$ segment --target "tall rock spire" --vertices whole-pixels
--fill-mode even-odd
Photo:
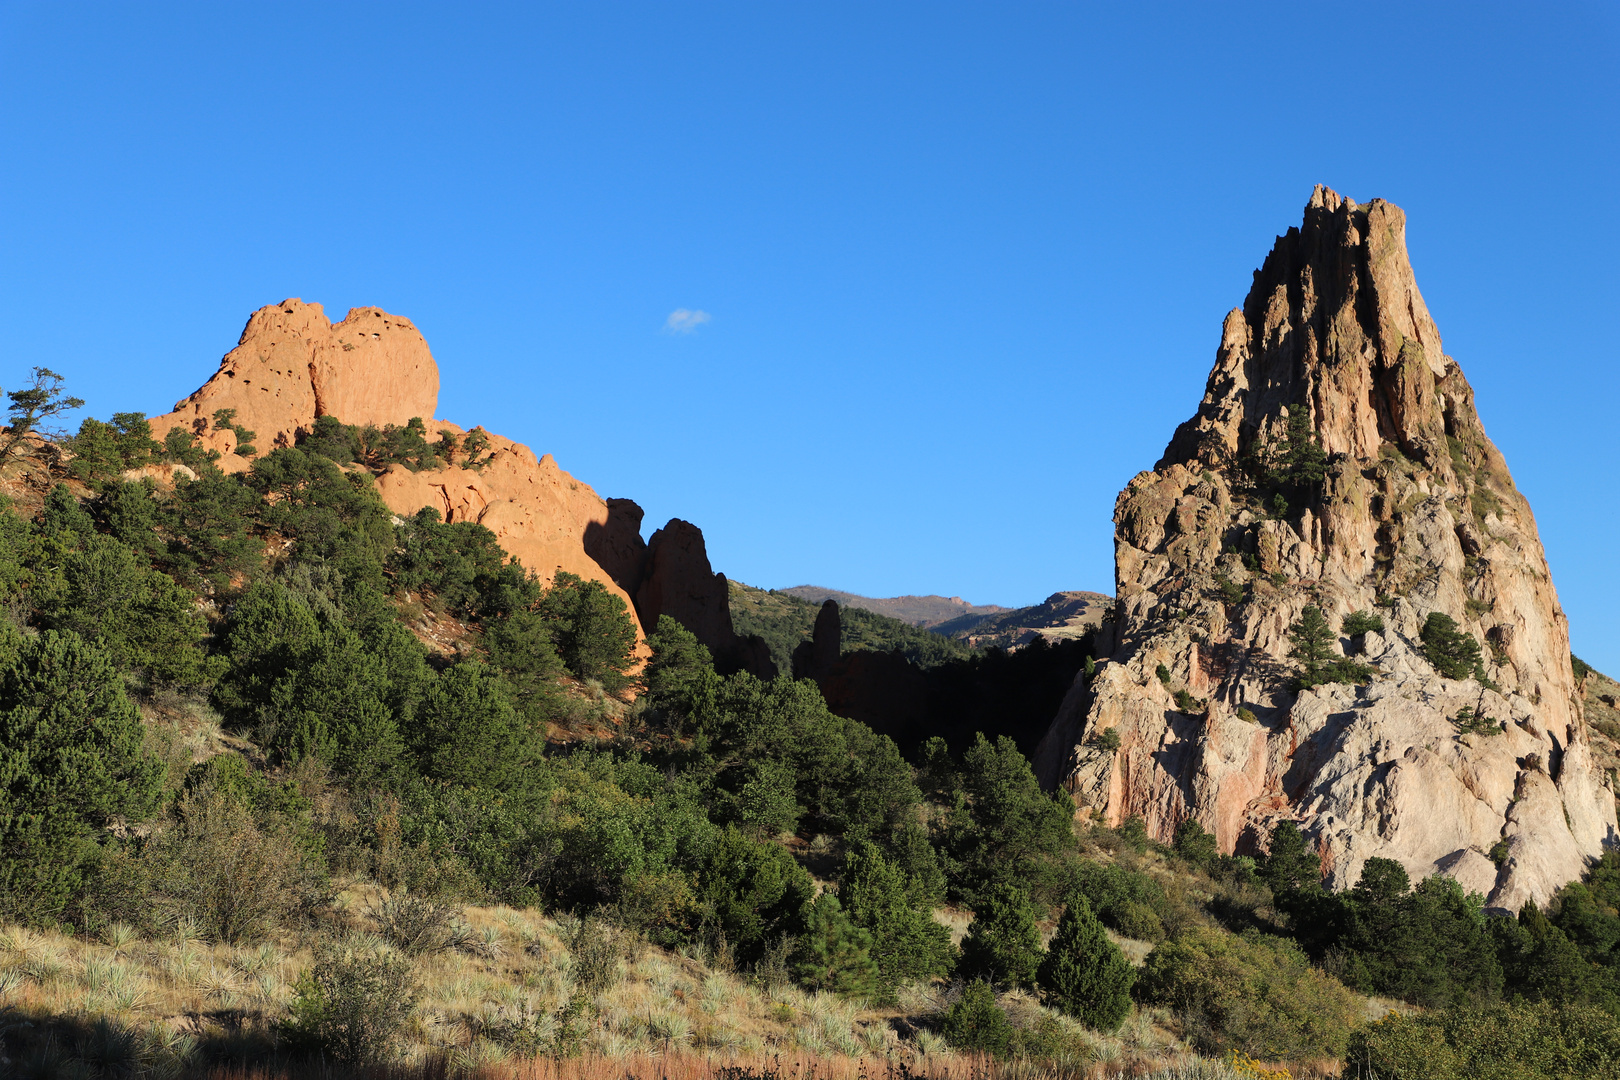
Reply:
[[[1117,616],[1105,639],[1113,654],[1089,684],[1074,687],[1037,756],[1043,776],[1113,823],[1138,814],[1161,840],[1190,817],[1215,831],[1224,850],[1259,850],[1279,819],[1298,819],[1319,846],[1330,885],[1350,886],[1369,856],[1395,858],[1415,876],[1446,872],[1505,909],[1545,899],[1615,838],[1614,797],[1594,770],[1571,665],[1567,630],[1530,509],[1477,418],[1471,386],[1442,346],[1410,268],[1403,211],[1378,199],[1364,207],[1318,185],[1297,228],[1276,240],[1242,307],[1229,313],[1203,399],[1153,470],[1134,477],[1115,504]],[[1337,640],[1336,648],[1373,669],[1370,676],[1295,692],[1288,630],[1308,604],[1321,608],[1335,631],[1351,611],[1377,612],[1385,630]],[[1480,678],[1446,679],[1426,661],[1420,631],[1432,611],[1449,616],[1483,646]],[[1121,735],[1117,753],[1094,744],[1107,728]],[[1491,718],[1491,725],[1457,723],[1470,715]],[[1326,457],[1313,471],[1309,464],[1313,445]]]

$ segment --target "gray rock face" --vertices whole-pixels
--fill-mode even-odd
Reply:
[[[1258,851],[1278,819],[1295,819],[1317,843],[1329,885],[1351,886],[1368,857],[1396,858],[1415,877],[1447,873],[1503,909],[1546,899],[1616,838],[1614,794],[1596,769],[1571,667],[1567,631],[1530,510],[1476,416],[1471,388],[1441,342],[1416,286],[1405,245],[1403,212],[1379,199],[1364,207],[1318,186],[1299,228],[1278,239],[1243,306],[1228,315],[1204,399],[1153,470],[1134,477],[1115,505],[1118,620],[1099,636],[1111,654],[1089,685],[1077,680],[1037,754],[1037,773],[1113,824],[1138,814],[1161,841],[1190,817],[1214,831],[1224,851]],[[1376,611],[1385,629],[1337,644],[1376,672],[1359,686],[1332,684],[1295,694],[1288,628],[1314,603],[1336,631],[1350,611]],[[1444,679],[1426,660],[1419,635],[1430,612],[1444,612],[1482,644],[1485,679]],[[1301,417],[1328,459],[1321,483],[1273,482],[1289,443],[1289,417]],[[1463,710],[1490,719],[1494,734],[1463,731]],[[1121,749],[1110,754],[1093,744],[1106,729],[1118,730]]]

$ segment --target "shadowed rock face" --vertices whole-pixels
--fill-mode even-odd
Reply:
[[[743,669],[767,680],[777,673],[766,643],[755,634],[743,639],[735,634],[729,606],[729,588],[725,576],[712,570],[701,529],[681,519],[673,519],[654,534],[647,545],[641,580],[635,595],[638,615],[646,633],[655,633],[660,615],[670,615],[709,649],[722,675]]]
[[[1188,817],[1215,831],[1223,850],[1255,851],[1278,819],[1297,819],[1318,844],[1330,885],[1351,886],[1369,856],[1395,858],[1415,876],[1447,872],[1503,909],[1546,899],[1614,838],[1614,798],[1595,770],[1569,656],[1568,635],[1531,512],[1477,418],[1471,388],[1442,345],[1415,282],[1404,240],[1404,214],[1379,199],[1364,207],[1318,186],[1298,227],[1277,240],[1242,307],[1230,313],[1198,413],[1179,427],[1155,470],[1135,476],[1115,504],[1118,619],[1103,637],[1111,656],[1088,687],[1076,683],[1037,754],[1040,775],[1113,823],[1138,813],[1161,841]],[[1386,630],[1338,643],[1378,672],[1367,684],[1293,692],[1288,627],[1314,602],[1336,630],[1349,611],[1378,611]],[[1325,480],[1278,514],[1247,462],[1286,445],[1289,416],[1303,415],[1328,458]],[[1424,658],[1419,633],[1429,612],[1444,612],[1484,645],[1485,673],[1500,689],[1440,677]],[[1454,719],[1465,707],[1496,720],[1499,735],[1461,734]],[[1111,755],[1090,744],[1105,729],[1118,730],[1122,748]]]

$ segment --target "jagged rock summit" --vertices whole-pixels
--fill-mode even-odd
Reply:
[[[710,569],[700,530],[679,519],[667,526],[682,538],[666,552],[651,551],[640,535],[643,511],[628,499],[606,499],[559,467],[549,453],[538,458],[528,447],[485,431],[488,444],[475,469],[463,463],[416,471],[398,463],[376,476],[377,492],[394,513],[405,516],[433,506],[447,522],[470,521],[488,526],[506,550],[545,581],[559,569],[601,582],[643,616],[644,632],[652,633],[660,610],[671,613],[717,653],[747,667],[758,657],[732,634],[726,584]],[[457,424],[435,419],[440,375],[424,337],[409,320],[370,307],[352,309],[341,323],[330,323],[319,304],[290,299],[258,310],[250,317],[236,347],[225,355],[216,374],[168,414],[151,419],[153,433],[160,441],[175,426],[193,430],[206,448],[221,452],[220,467],[231,473],[251,468],[251,460],[238,455],[235,430],[212,421],[218,409],[235,409],[235,424],[255,432],[259,454],[297,444],[323,415],[356,425],[404,425],[413,418],[424,419],[430,440],[445,430],[460,438],[468,432]]]
[[[1153,470],[1133,477],[1115,505],[1117,618],[1100,636],[1109,656],[1090,681],[1077,680],[1037,755],[1043,781],[1068,788],[1081,808],[1115,823],[1138,814],[1161,841],[1191,817],[1215,832],[1223,851],[1258,851],[1279,819],[1296,819],[1318,846],[1329,885],[1352,886],[1369,856],[1396,858],[1414,877],[1445,872],[1505,910],[1547,899],[1615,839],[1615,795],[1595,768],[1570,659],[1567,629],[1529,506],[1477,418],[1472,389],[1442,343],[1414,280],[1401,209],[1377,199],[1363,207],[1319,185],[1305,209],[1304,223],[1276,240],[1242,307],[1228,314],[1204,398]],[[1307,605],[1319,606],[1336,632],[1351,612],[1377,613],[1385,630],[1338,639],[1335,649],[1373,668],[1372,676],[1296,692],[1288,631]],[[1445,678],[1426,660],[1420,634],[1431,611],[1449,616],[1483,646],[1480,677]],[[1289,474],[1279,463],[1313,440],[1325,454],[1320,481]]]

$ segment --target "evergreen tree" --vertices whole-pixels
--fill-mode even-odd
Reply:
[[[1302,485],[1318,484],[1326,477],[1326,454],[1317,440],[1308,415],[1308,406],[1298,405],[1290,409],[1279,474],[1280,482]]]
[[[802,813],[795,796],[796,777],[791,766],[780,762],[765,760],[751,763],[743,768],[746,778],[732,799],[733,812],[737,823],[745,831],[759,839],[774,839],[795,829]]]
[[[13,918],[46,921],[59,915],[77,885],[98,837],[116,815],[138,821],[156,809],[163,767],[142,748],[142,726],[138,712],[125,695],[123,678],[104,650],[71,632],[46,631],[39,636],[12,643],[14,659],[0,677],[0,911]]]
[[[1195,866],[1206,869],[1213,867],[1219,859],[1219,851],[1216,836],[1206,831],[1196,820],[1188,819],[1177,827],[1173,842],[1173,847],[1177,854]]]
[[[514,705],[531,724],[541,723],[556,713],[560,695],[556,681],[565,669],[552,644],[551,632],[542,616],[529,610],[516,610],[505,616],[487,622],[482,640],[491,666],[502,673],[509,684]]]
[[[1110,1032],[1118,1028],[1130,1011],[1135,970],[1108,937],[1082,894],[1075,893],[1070,897],[1054,937],[1037,972],[1037,984],[1057,1007],[1095,1030]]]
[[[18,445],[32,432],[45,437],[57,437],[62,433],[46,426],[44,422],[64,413],[84,407],[84,400],[64,395],[62,388],[63,377],[47,368],[34,367],[31,374],[32,381],[24,389],[11,392],[8,396],[10,400],[8,430],[3,443],[0,443],[0,465],[8,460]]]
[[[469,787],[504,788],[517,778],[536,755],[529,731],[508,700],[500,673],[474,660],[453,665],[429,685],[417,710],[408,741],[424,775]]]
[[[1003,882],[1043,885],[1056,868],[1056,858],[1073,848],[1073,803],[1062,790],[1050,796],[1041,791],[1027,760],[1011,739],[1000,735],[993,744],[979,733],[954,772],[957,788],[940,836],[953,900],[971,908],[978,906],[990,885]]]
[[[964,977],[983,980],[997,986],[1034,987],[1036,973],[1042,958],[1040,935],[1027,893],[1014,885],[1001,884],[992,887],[974,915],[962,943],[958,971]]]
[[[931,911],[914,906],[904,873],[887,860],[871,841],[857,841],[847,858],[839,894],[852,922],[873,934],[872,956],[885,983],[891,987],[904,982],[919,981],[950,972],[955,957],[948,929],[934,920]]]
[[[52,628],[71,631],[102,645],[116,664],[143,672],[152,682],[207,686],[218,676],[217,664],[207,659],[202,646],[207,626],[196,610],[195,600],[166,575],[142,565],[135,552],[118,540],[92,531],[62,555],[59,571],[45,575],[34,590],[42,623]]]
[[[880,991],[881,979],[877,964],[871,957],[872,937],[867,931],[854,925],[842,910],[837,897],[829,893],[824,893],[807,906],[804,933],[799,937],[789,962],[793,978],[807,989],[834,993],[847,997],[872,997]]]
[[[560,569],[537,607],[550,628],[557,651],[568,669],[581,679],[598,679],[609,692],[616,692],[630,682],[625,673],[633,661],[632,651],[636,642],[636,631],[623,599],[609,592],[601,582],[583,579]]]
[[[960,1051],[985,1053],[995,1057],[1005,1057],[1011,1048],[1014,1031],[1004,1011],[998,1004],[993,988],[984,981],[976,980],[964,986],[960,997],[947,1012],[940,1032],[951,1047]]]
[[[1330,625],[1319,608],[1309,604],[1304,609],[1299,620],[1290,627],[1288,636],[1293,645],[1289,657],[1301,662],[1305,670],[1305,682],[1311,681],[1334,655],[1331,647],[1334,637]]]
[[[712,697],[714,677],[712,654],[693,633],[670,616],[660,614],[655,632],[646,639],[652,655],[643,672],[648,699],[654,706],[677,716],[683,716],[701,707],[699,697]]]
[[[1295,822],[1285,820],[1277,823],[1273,830],[1267,854],[1260,862],[1258,877],[1276,893],[1285,891],[1321,887],[1320,857],[1309,845],[1308,841]]]
[[[1454,619],[1441,612],[1430,612],[1420,634],[1426,657],[1438,673],[1449,679],[1463,679],[1472,676],[1484,681],[1480,646],[1472,635],[1459,629]]]

